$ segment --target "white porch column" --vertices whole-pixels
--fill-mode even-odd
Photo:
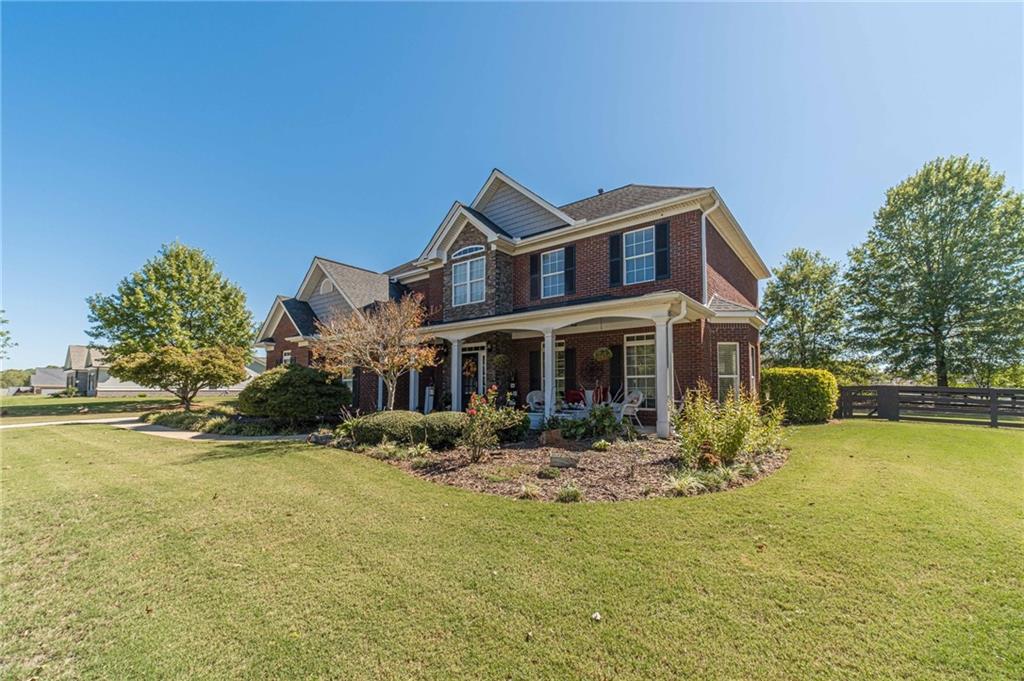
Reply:
[[[656,405],[657,421],[656,432],[659,437],[668,437],[670,432],[669,415],[669,402],[670,396],[668,388],[668,340],[667,328],[668,317],[654,318],[655,328],[655,350],[657,371],[656,376]]]
[[[410,371],[409,378],[409,411],[415,411],[418,409],[419,377],[419,371],[414,369]]]
[[[462,366],[461,357],[462,339],[450,341],[451,348],[450,357],[450,371],[451,411],[457,412],[462,410],[461,399],[461,370]]]
[[[377,407],[377,411],[382,411],[384,403],[384,385],[382,377],[378,376],[377,391],[377,398],[376,403]]]
[[[544,329],[544,378],[544,409],[545,417],[549,417],[554,413],[555,403],[555,335],[553,329]]]

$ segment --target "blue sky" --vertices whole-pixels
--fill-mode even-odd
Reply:
[[[797,245],[840,257],[863,237],[886,190],[935,156],[966,153],[986,158],[1018,188],[1022,187],[1022,17],[1021,5],[663,5],[3,4],[2,133],[3,302],[17,347],[7,367],[62,363],[66,344],[86,341],[86,295],[112,291],[119,280],[174,238],[205,249],[247,293],[255,318],[262,319],[276,293],[293,294],[314,254],[380,270],[416,256],[454,199],[470,200],[495,165],[558,205],[624,183],[716,185],[769,265]]]

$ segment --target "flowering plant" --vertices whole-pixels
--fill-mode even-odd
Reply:
[[[498,432],[500,425],[500,411],[495,405],[495,400],[497,393],[497,386],[491,385],[484,396],[473,392],[470,398],[470,402],[466,412],[468,419],[459,443],[470,450],[470,457],[473,462],[477,462],[483,459],[487,450],[497,446],[499,442]]]

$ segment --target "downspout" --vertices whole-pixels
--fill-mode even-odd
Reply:
[[[702,211],[701,218],[701,258],[702,304],[707,305],[708,301],[707,290],[707,242],[706,238],[707,214],[719,208],[720,202],[717,197],[709,210]]]

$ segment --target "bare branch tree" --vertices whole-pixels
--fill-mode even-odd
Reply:
[[[422,295],[409,293],[398,302],[391,300],[380,302],[373,308],[317,323],[319,338],[312,343],[313,356],[322,370],[333,375],[342,375],[356,367],[368,370],[381,377],[387,390],[387,410],[393,410],[397,381],[403,373],[435,365],[437,361],[437,348],[428,344],[432,337],[422,332],[422,325],[428,313],[422,304]]]

